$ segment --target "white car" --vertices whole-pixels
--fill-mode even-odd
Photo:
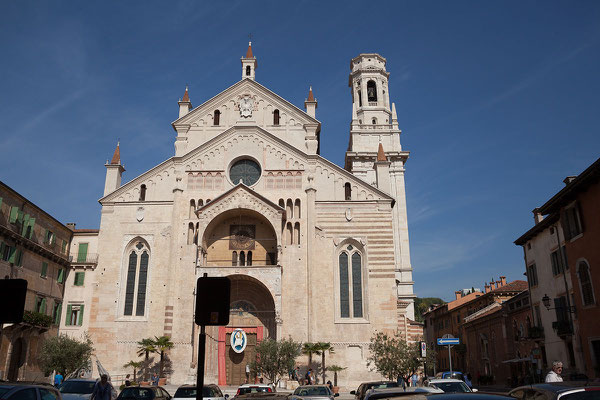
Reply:
[[[90,399],[93,390],[97,380],[83,379],[68,379],[63,382],[59,389],[63,400],[85,400]]]
[[[469,388],[467,384],[463,381],[458,379],[432,379],[428,381],[427,385],[431,387],[435,387],[442,390],[446,393],[460,393],[475,392],[478,390]]]
[[[217,385],[213,384],[203,385],[203,390],[202,395],[204,400],[225,400],[229,398],[228,394],[224,396],[221,390]],[[172,400],[188,400],[191,398],[196,399],[197,387],[196,385],[183,385],[178,388],[173,396]]]
[[[252,393],[273,393],[276,391],[274,385],[272,384],[256,383],[258,384],[243,384],[239,386],[237,391],[236,396]]]

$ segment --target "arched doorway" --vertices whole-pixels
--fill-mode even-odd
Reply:
[[[25,351],[26,347],[23,338],[19,337],[13,342],[9,366],[8,376],[7,374],[8,381],[17,381],[19,378],[19,372],[20,368],[24,365],[25,361]]]
[[[231,293],[230,322],[228,326],[219,328],[219,385],[238,385],[244,383],[248,380],[252,383],[255,379],[254,375],[248,378],[246,374],[246,366],[252,362],[256,354],[255,347],[260,340],[267,338],[275,339],[277,326],[275,318],[275,304],[270,291],[263,283],[256,279],[245,275],[231,275]],[[246,346],[243,352],[238,353],[231,347],[231,336],[236,329],[241,329],[246,337]]]

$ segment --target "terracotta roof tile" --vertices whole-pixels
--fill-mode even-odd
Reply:
[[[119,144],[118,142],[114,153],[110,164],[115,165],[120,165],[120,149]]]
[[[448,303],[448,308],[449,310],[453,309],[462,305],[483,295],[483,293],[479,292],[472,292],[467,295],[463,296],[460,298],[455,300]]]
[[[517,292],[521,292],[528,289],[528,285],[527,281],[519,280],[515,280],[505,285],[490,291],[489,293],[510,292],[512,291]]]
[[[251,43],[250,41],[248,47],[247,52],[245,58],[254,58],[251,45]]]
[[[190,102],[188,91],[188,87],[186,86],[185,92],[183,97],[181,101],[184,102]]]
[[[310,101],[315,101],[312,89],[312,86],[310,86],[307,101],[312,102]]]
[[[382,143],[379,143],[378,151],[377,156],[377,161],[388,161],[387,156],[386,156],[383,148]]]

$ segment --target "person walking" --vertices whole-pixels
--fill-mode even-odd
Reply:
[[[418,377],[416,373],[413,373],[412,377],[411,375],[411,385],[412,387],[416,387],[417,385]]]
[[[112,385],[108,382],[108,378],[106,374],[102,374],[100,380],[95,383],[90,399],[91,400],[112,400],[112,396],[114,389]]]
[[[562,382],[563,380],[560,374],[561,374],[563,369],[563,365],[561,361],[554,361],[552,365],[552,370],[548,372],[548,373],[545,378],[545,383],[552,382]]]
[[[60,372],[57,372],[54,378],[54,385],[57,389],[62,383],[64,378],[63,377]]]
[[[250,367],[248,363],[245,366],[246,383],[250,383]]]
[[[157,374],[155,373],[153,373],[151,380],[152,381],[152,385],[154,386],[158,386],[159,380],[159,378]]]

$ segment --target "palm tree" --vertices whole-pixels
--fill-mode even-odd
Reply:
[[[133,368],[133,376],[134,374],[133,381],[136,382],[137,382],[137,370],[143,365],[142,362],[130,360],[127,364],[123,365],[124,368],[129,368],[129,367]]]
[[[138,351],[137,355],[141,357],[141,355],[145,357],[144,381],[147,381],[148,373],[149,354],[157,352],[153,338],[146,338],[137,342],[138,346]]]
[[[339,372],[346,369],[345,367],[341,367],[337,365],[332,365],[326,368],[328,369],[326,370],[334,372],[334,386],[338,386],[337,385],[338,372]]]
[[[169,336],[165,336],[157,337],[155,335],[154,344],[156,349],[160,354],[160,362],[159,377],[163,377],[163,370],[164,352],[174,347],[174,343],[171,341]]]
[[[302,350],[302,354],[304,354],[308,355],[308,368],[311,368],[312,360],[312,355],[315,354],[320,355],[320,353],[316,343],[308,342],[304,342],[303,345]]]
[[[334,353],[334,349],[330,342],[318,342],[314,344],[318,352],[315,353],[317,354],[321,353],[320,354],[322,358],[321,366],[322,370],[322,383],[325,384],[325,379],[326,379],[325,375],[326,371],[325,360],[325,356],[326,352],[333,353]]]

